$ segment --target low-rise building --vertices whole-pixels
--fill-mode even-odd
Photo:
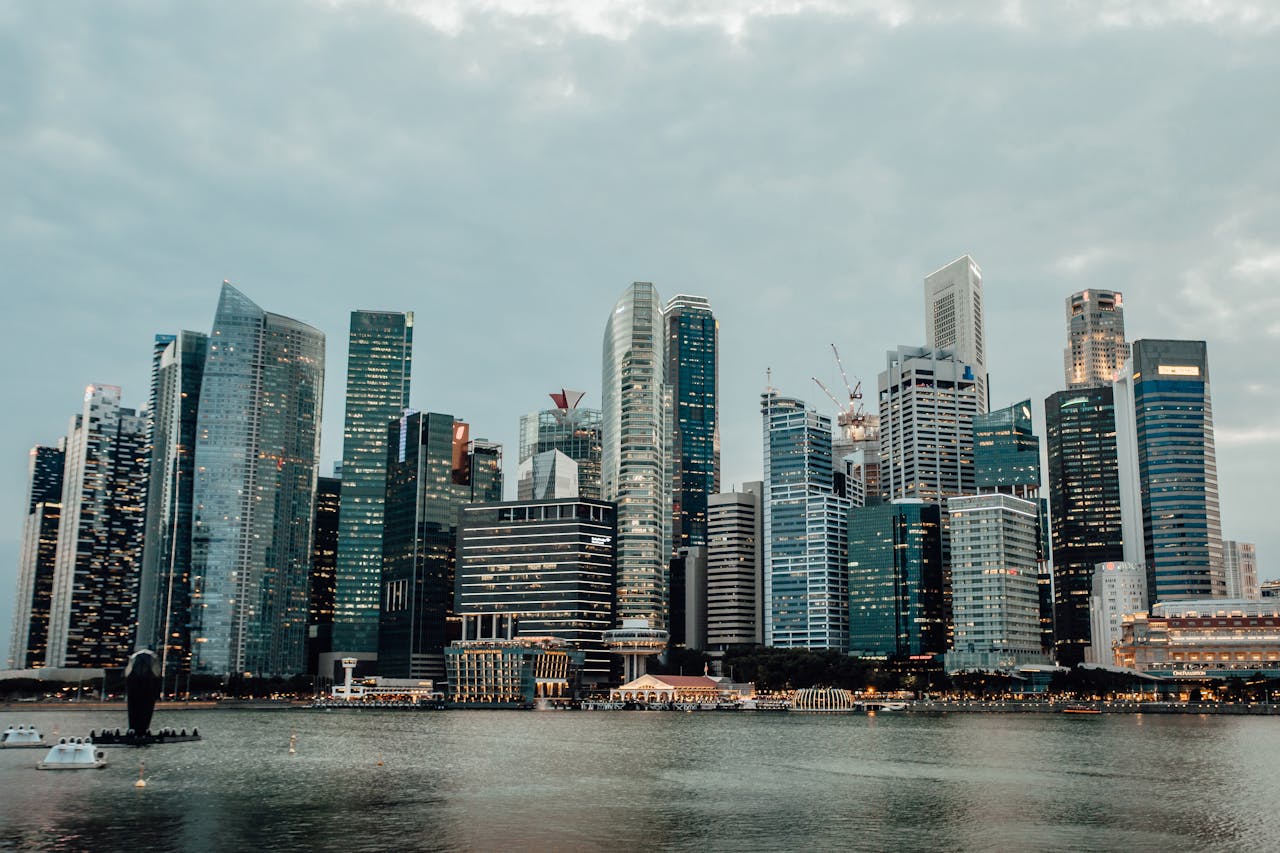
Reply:
[[[1138,613],[1124,619],[1121,642],[1116,646],[1116,661],[1118,665],[1161,677],[1217,679],[1248,676],[1259,672],[1268,677],[1280,677],[1280,601],[1269,599],[1252,601],[1219,599],[1157,603],[1150,614]]]
[[[708,676],[686,676],[645,674],[610,691],[610,700],[625,702],[657,703],[680,702],[714,703],[724,699],[736,698],[737,691],[733,690],[726,679],[719,679]]]
[[[530,707],[542,701],[567,701],[574,696],[585,655],[562,639],[554,637],[516,637],[511,639],[487,639],[455,641],[444,651],[448,679],[448,700],[451,705],[471,707]]]

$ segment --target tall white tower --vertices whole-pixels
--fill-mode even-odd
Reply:
[[[981,270],[971,256],[967,254],[925,277],[926,347],[933,349],[951,349],[960,361],[972,367],[978,394],[978,413],[986,413],[988,406],[987,373],[985,358],[985,327]]]

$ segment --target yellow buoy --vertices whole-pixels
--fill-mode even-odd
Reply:
[[[297,739],[296,733],[291,733],[290,740],[289,750],[288,751],[291,756],[297,753],[296,747]]]
[[[383,766],[383,763],[384,764],[382,755],[380,753],[376,766]]]
[[[146,788],[146,782],[144,777],[145,767],[144,763],[140,762],[138,779],[134,783],[134,788]]]

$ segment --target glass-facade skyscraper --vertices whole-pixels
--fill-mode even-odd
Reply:
[[[413,313],[358,310],[351,313],[347,367],[341,497],[337,547],[332,649],[336,652],[374,652],[377,648],[382,561],[382,544],[386,479],[388,425],[400,417],[409,405],[413,334]]]
[[[847,543],[850,500],[834,492],[831,419],[807,408],[801,400],[780,396],[771,388],[761,396],[764,431],[764,539],[765,645],[779,647],[847,649],[849,640]]]
[[[1071,390],[1108,385],[1114,381],[1129,356],[1129,346],[1125,339],[1122,294],[1116,291],[1092,289],[1073,293],[1066,301],[1066,315],[1068,327],[1068,343],[1064,350],[1064,366],[1066,389]]]
[[[38,668],[45,665],[61,509],[65,457],[64,446],[36,446],[31,449],[28,471],[26,512],[24,517],[18,567],[18,581],[14,602],[13,623],[9,649],[9,669]]]
[[[1040,482],[1040,447],[1038,437],[1034,435],[1030,399],[1005,408],[975,416],[973,420],[973,452],[975,488],[980,492],[1000,491],[1026,498],[1038,493]]]
[[[664,316],[667,331],[666,352],[666,377],[672,393],[673,431],[673,515],[672,540],[674,549],[707,544],[707,500],[719,491],[720,444],[718,414],[718,323],[706,298],[679,294],[668,302]]]
[[[165,679],[189,671],[191,650],[190,634],[191,552],[195,452],[199,403],[209,336],[199,332],[183,331],[176,335],[156,336],[163,344],[154,363],[150,425],[151,458],[142,570],[138,608],[138,646],[154,649],[160,656]]]
[[[465,504],[498,502],[502,497],[501,445],[470,439],[469,425],[448,414],[408,412],[389,426],[378,663],[379,674],[389,677],[445,679],[444,647],[459,635],[455,615],[456,540],[459,511]]]
[[[1222,597],[1226,592],[1207,348],[1204,341],[1135,340],[1130,360],[1115,384],[1118,458],[1125,561],[1146,565],[1150,603]]]
[[[549,394],[556,408],[531,413],[521,417],[518,453],[518,463],[522,466],[535,456],[551,451],[559,451],[577,464],[578,497],[592,499],[601,499],[602,432],[602,413],[600,409],[579,406],[585,392],[563,389]]]
[[[672,396],[665,374],[663,308],[653,284],[635,281],[618,299],[606,325],[603,344],[603,398],[602,498],[617,505],[618,545],[618,619],[646,619],[653,630],[666,630],[668,615],[668,561],[672,554],[671,519],[671,450]]]
[[[983,303],[983,282],[981,270],[971,256],[965,255],[925,277],[925,311],[926,347],[930,349],[948,349],[954,353],[956,360],[970,366],[976,394],[977,412],[985,412],[989,406],[985,352],[985,321]]]
[[[193,671],[214,674],[292,675],[303,671],[308,608],[308,578],[312,554],[313,503],[317,479],[324,372],[325,339],[321,332],[297,320],[264,311],[234,287],[224,281],[209,341],[197,419],[192,547]]]

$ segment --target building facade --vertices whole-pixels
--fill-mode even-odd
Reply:
[[[8,669],[44,668],[46,661],[49,627],[60,520],[65,458],[64,442],[56,446],[36,446],[30,449],[26,499],[18,564],[18,577],[9,650]]]
[[[584,655],[581,667],[584,682],[602,685],[609,681],[612,662],[604,647],[603,634],[614,625],[616,602],[616,523],[614,506],[603,501],[573,498],[477,504],[462,507],[458,535],[455,610],[464,623],[498,617],[512,626],[513,638],[556,637]],[[467,631],[469,636],[483,636],[484,632]]]
[[[211,674],[294,675],[304,670],[315,487],[317,481],[323,394],[325,342],[322,332],[293,319],[265,311],[224,281],[208,345],[197,418],[192,521],[192,671]]]
[[[1125,560],[1147,566],[1149,603],[1222,597],[1226,592],[1207,350],[1204,341],[1141,340],[1133,342],[1131,358],[1115,384],[1120,494]]]
[[[925,277],[925,309],[926,349],[950,349],[958,361],[970,366],[975,390],[977,412],[985,412],[988,407],[987,374],[985,356],[985,328],[982,273],[975,261],[967,254]]]
[[[670,563],[670,604],[670,644],[694,650],[703,650],[707,648],[708,593],[708,551],[705,545],[681,547]]]
[[[150,466],[142,568],[138,608],[138,646],[151,648],[160,654],[163,678],[169,679],[191,670],[191,549],[193,525],[193,498],[198,411],[208,346],[208,335],[184,330],[177,335],[156,336],[165,342],[155,359],[150,411]]]
[[[666,377],[672,396],[672,435],[673,505],[672,544],[674,549],[707,545],[707,504],[709,496],[719,492],[720,444],[718,413],[718,324],[707,299],[697,296],[677,295],[668,302],[664,314],[666,329]]]
[[[1092,664],[1115,665],[1115,647],[1122,639],[1124,619],[1147,611],[1146,572],[1140,564],[1120,562],[1109,562],[1096,565],[1090,601],[1091,642],[1085,659]]]
[[[85,392],[82,413],[73,418],[67,439],[59,527],[50,611],[46,665],[56,667],[122,668],[134,650],[149,461],[146,453],[149,440],[146,418],[120,405],[121,393],[119,386],[89,385]]]
[[[617,505],[618,541],[618,619],[646,619],[654,630],[666,630],[668,618],[668,562],[672,554],[671,512],[672,456],[672,395],[666,380],[663,313],[660,297],[651,283],[635,282],[620,296],[606,325],[603,349],[603,404],[602,497]]]
[[[850,653],[858,657],[902,660],[940,654],[946,650],[947,630],[943,596],[942,527],[939,506],[908,499],[850,510],[848,545]]]
[[[1109,386],[1116,378],[1129,356],[1129,346],[1125,339],[1122,293],[1116,291],[1091,289],[1074,293],[1066,299],[1066,312],[1068,340],[1064,353],[1064,369],[1066,388],[1072,390]]]
[[[342,483],[341,477],[318,477],[317,482],[312,543],[312,556],[309,589],[307,644],[307,673],[318,674],[319,655],[333,652],[333,629],[335,608],[337,555]]]
[[[518,463],[522,466],[536,455],[558,450],[577,465],[578,487],[577,496],[590,499],[601,499],[602,431],[602,411],[598,409],[579,406],[586,392],[563,389],[550,395],[556,408],[521,416]]]
[[[539,453],[520,462],[518,471],[517,500],[542,500],[576,498],[580,496],[579,469],[577,463],[561,451],[553,449]]]
[[[1226,583],[1226,596],[1232,599],[1255,600],[1261,597],[1256,554],[1256,546],[1252,543],[1224,539],[1224,571]]]
[[[764,425],[764,546],[765,644],[772,647],[848,649],[848,585],[847,542],[850,501],[833,490],[830,418],[808,409],[801,400],[780,396],[771,388],[761,396]]]
[[[1257,673],[1269,678],[1280,678],[1280,602],[1274,599],[1239,601],[1220,598],[1157,603],[1149,613],[1140,613],[1124,620],[1122,638],[1116,649],[1117,664],[1164,678],[1205,679],[1247,678]]]
[[[1074,666],[1084,661],[1091,639],[1090,604],[1094,570],[1098,564],[1124,561],[1116,438],[1116,424],[1113,391],[1109,385],[1054,393],[1045,400],[1050,529],[1053,569],[1055,656],[1062,666]]]
[[[333,626],[334,651],[369,653],[377,650],[382,560],[382,541],[386,479],[388,424],[399,418],[409,406],[414,322],[413,312],[354,311],[350,315],[343,444],[341,506],[339,517]]]
[[[763,509],[762,504],[763,482],[746,482],[740,491],[712,495],[708,501],[707,587],[707,640],[709,648],[719,650],[735,647],[757,645],[763,643]]]

